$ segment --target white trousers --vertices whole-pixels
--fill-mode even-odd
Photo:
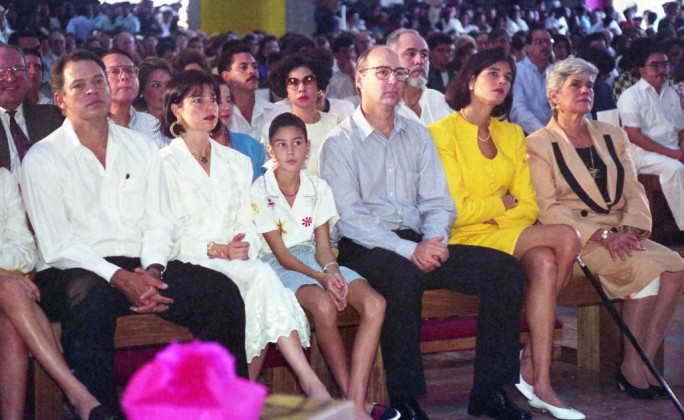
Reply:
[[[684,163],[661,154],[647,151],[633,144],[629,144],[629,152],[634,162],[638,174],[643,174],[658,175],[662,190],[677,225],[680,231],[684,231]]]

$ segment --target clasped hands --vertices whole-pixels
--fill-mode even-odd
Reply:
[[[600,244],[606,248],[614,261],[618,258],[625,260],[633,255],[633,251],[644,251],[645,249],[634,232],[628,231],[627,232],[615,233],[610,233],[607,238],[600,241]]]
[[[146,270],[139,267],[132,272],[122,269],[118,269],[111,278],[111,284],[123,293],[132,304],[131,311],[139,313],[159,313],[168,310],[169,305],[173,303],[172,299],[162,296],[160,291],[168,288],[168,285],[161,280],[161,273],[158,268],[151,267]]]
[[[443,242],[444,237],[440,236],[434,238],[426,239],[420,242],[415,249],[413,254],[411,257],[411,261],[424,273],[429,273],[437,268],[441,267],[442,263],[446,262],[449,256],[448,248]]]
[[[250,245],[249,242],[242,240],[246,237],[244,233],[236,234],[229,244],[213,243],[211,249],[212,256],[215,258],[233,260],[245,260],[249,259],[249,249]]]

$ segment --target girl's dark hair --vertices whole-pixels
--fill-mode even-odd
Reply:
[[[144,90],[148,80],[153,72],[157,70],[164,70],[171,76],[173,76],[174,72],[172,68],[166,60],[156,57],[147,57],[140,63],[138,76],[140,89],[140,95],[138,95],[134,101],[133,106],[140,110],[145,110],[147,107],[145,100],[141,95]]]
[[[509,114],[512,106],[512,86],[515,81],[516,73],[516,67],[515,62],[511,56],[505,53],[504,48],[496,48],[481,51],[472,56],[454,79],[449,84],[445,93],[446,100],[449,106],[455,110],[459,110],[470,104],[471,100],[469,86],[470,80],[477,77],[484,69],[491,66],[496,63],[503,61],[508,63],[512,72],[511,88],[508,93],[503,102],[495,107],[492,111],[492,115],[502,120],[506,118]]]
[[[310,69],[316,77],[316,84],[319,90],[325,91],[326,90],[332,76],[332,60],[327,60],[322,56],[322,52],[317,50],[316,52],[309,54],[294,54],[286,56],[274,64],[269,73],[268,78],[270,87],[276,95],[283,98],[287,97],[286,79],[292,70],[299,67],[306,67]]]
[[[285,112],[277,116],[271,123],[269,130],[269,143],[273,142],[275,135],[279,129],[286,127],[294,127],[302,131],[304,137],[308,142],[308,136],[307,132],[306,125],[299,117],[289,112]]]
[[[173,133],[170,126],[178,120],[171,110],[171,105],[175,104],[178,105],[188,96],[201,94],[204,86],[209,86],[217,99],[219,96],[219,91],[218,86],[210,74],[195,69],[176,73],[169,82],[164,97],[164,111],[161,120],[161,130],[164,135],[168,137],[174,137],[182,135],[182,129],[177,125]]]

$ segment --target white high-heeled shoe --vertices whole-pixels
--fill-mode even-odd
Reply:
[[[533,394],[532,398],[529,402],[530,407],[532,407],[533,411],[549,412],[554,418],[564,420],[580,420],[585,419],[585,415],[577,410],[570,408],[563,408],[554,406],[543,401]]]
[[[528,401],[533,399],[534,395],[533,386],[526,382],[523,378],[521,372],[519,375],[519,382],[515,386],[518,390]],[[521,350],[520,354],[520,358],[522,361],[523,351],[525,350]]]

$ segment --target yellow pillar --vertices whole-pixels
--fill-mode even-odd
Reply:
[[[200,28],[210,35],[230,30],[236,31],[241,35],[258,29],[277,36],[284,35],[286,28],[286,0],[200,0]]]

